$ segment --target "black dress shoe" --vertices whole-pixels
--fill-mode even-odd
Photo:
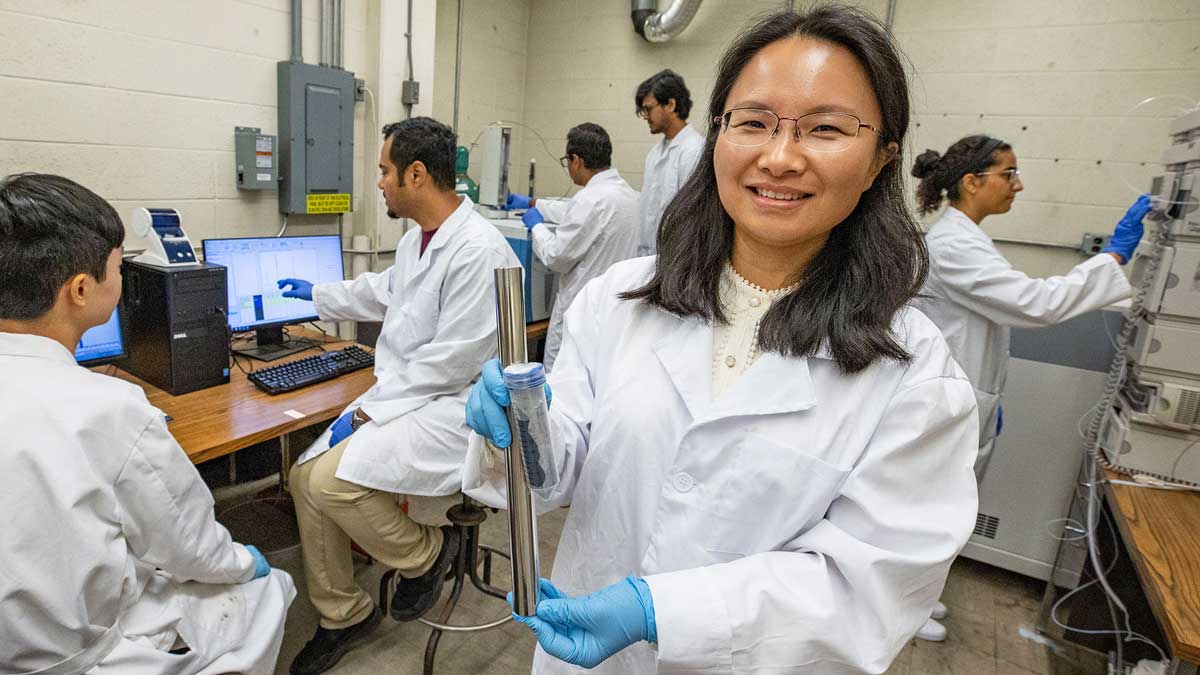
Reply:
[[[290,675],[315,675],[326,671],[336,665],[343,655],[364,638],[378,625],[382,618],[382,611],[377,607],[373,607],[371,614],[363,621],[343,629],[329,629],[318,627],[314,636],[294,658],[289,669]]]
[[[458,556],[461,542],[459,532],[451,526],[441,526],[444,537],[443,545],[432,567],[420,577],[402,580],[397,586],[390,604],[390,614],[396,621],[411,621],[423,615],[438,601],[447,574],[453,566]]]

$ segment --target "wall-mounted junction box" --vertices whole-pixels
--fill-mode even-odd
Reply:
[[[351,210],[353,179],[353,133],[356,84],[354,73],[340,69],[286,61],[277,65],[278,81],[279,163],[280,167],[279,196],[280,213],[289,214],[343,213]]]

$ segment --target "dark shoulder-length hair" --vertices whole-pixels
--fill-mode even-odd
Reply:
[[[801,36],[840,45],[854,54],[867,72],[882,113],[881,152],[891,143],[902,149],[910,118],[909,96],[903,63],[886,27],[865,12],[841,5],[827,5],[802,13],[784,11],[767,15],[738,36],[720,61],[708,113],[709,126],[704,151],[694,170],[664,212],[657,235],[658,256],[654,276],[645,286],[622,294],[623,299],[639,299],[677,315],[727,322],[719,300],[720,277],[732,251],[734,224],[720,200],[712,155],[721,127],[711,121],[723,114],[727,97],[746,64],[763,48],[782,39]],[[883,357],[905,362],[911,357],[891,330],[894,316],[921,288],[928,272],[928,255],[920,232],[908,208],[899,161],[889,161],[848,217],[831,231],[826,243],[796,280],[798,287],[774,303],[760,323],[759,349],[795,356],[813,355],[824,341],[842,372],[857,373]]]

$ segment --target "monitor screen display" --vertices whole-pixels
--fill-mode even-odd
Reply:
[[[118,306],[105,324],[93,327],[84,333],[75,350],[75,357],[78,363],[85,366],[96,365],[114,360],[125,355],[125,349],[120,319],[120,311]]]
[[[310,301],[283,297],[277,281],[287,278],[303,279],[314,284],[343,281],[344,277],[341,239],[339,235],[314,236],[208,239],[203,242],[205,261],[227,267],[228,309],[228,324],[233,332],[252,330],[258,327],[312,321],[318,318],[314,304]]]

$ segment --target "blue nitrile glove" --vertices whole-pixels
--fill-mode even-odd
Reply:
[[[998,411],[996,429],[996,434],[998,437],[1001,433],[1003,425],[1003,410],[1002,406],[998,407]]]
[[[522,215],[522,221],[527,229],[531,230],[536,225],[544,222],[544,217],[536,207],[528,210]]]
[[[347,411],[338,418],[331,427],[331,432],[329,442],[329,447],[332,448],[351,435],[354,431],[351,421],[354,411]]]
[[[527,196],[519,193],[510,193],[506,199],[505,208],[507,210],[522,209],[529,209],[531,199]]]
[[[565,662],[585,668],[592,668],[629,646],[639,641],[658,642],[652,596],[648,585],[644,580],[630,576],[612,585],[586,596],[567,597],[546,579],[540,579],[536,617],[524,617],[514,614],[514,619],[530,627],[544,651]]]
[[[252,579],[255,579],[266,576],[270,570],[270,566],[264,555],[253,545],[245,545],[246,550],[251,554],[255,564],[254,574]]]
[[[293,288],[283,291],[282,296],[286,298],[293,298],[312,301],[312,295],[313,283],[304,280],[292,278],[288,278],[277,281],[277,284],[280,289],[284,289],[286,285]]]
[[[1121,264],[1127,263],[1131,258],[1140,241],[1144,230],[1142,221],[1152,208],[1151,202],[1148,195],[1143,194],[1129,208],[1126,213],[1117,224],[1107,246],[1103,249],[1102,253],[1114,253],[1122,257]]]
[[[484,364],[480,378],[472,386],[466,409],[466,422],[469,427],[498,447],[507,448],[511,442],[511,434],[504,408],[510,405],[510,396],[504,381],[498,358],[493,358]],[[548,382],[544,387],[548,407],[552,400],[552,394]]]

